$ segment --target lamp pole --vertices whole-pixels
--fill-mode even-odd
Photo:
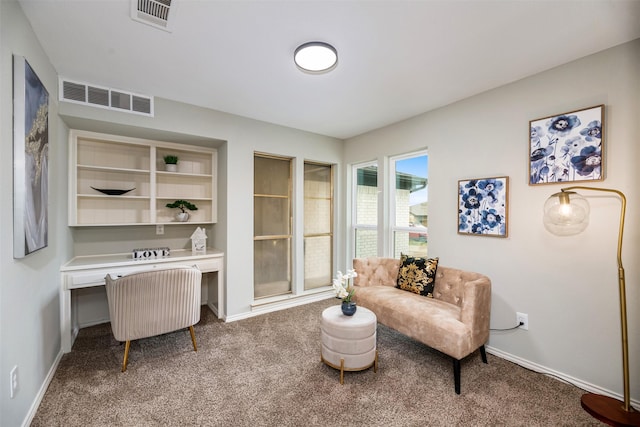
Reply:
[[[622,192],[614,189],[579,186],[571,186],[561,189],[561,192],[576,190],[582,190],[606,192],[616,194],[621,199],[621,204],[617,251],[619,294],[621,328],[622,338],[623,378],[623,389],[624,401],[622,407],[618,400],[604,396],[589,393],[582,396],[581,405],[589,414],[603,422],[615,426],[640,426],[640,413],[635,411],[630,403],[628,341],[626,302],[625,275],[622,260],[622,246],[626,206],[626,197]]]

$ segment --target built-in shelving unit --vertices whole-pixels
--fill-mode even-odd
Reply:
[[[215,223],[217,219],[216,186],[217,154],[216,149],[183,144],[148,140],[76,130],[71,130],[69,140],[70,163],[69,172],[69,226],[101,226],[167,224],[185,224],[174,219],[178,209],[169,209],[165,205],[179,199],[187,200],[196,205],[198,210],[190,212],[190,223]],[[166,172],[163,157],[168,154],[176,155],[179,159],[176,172]],[[127,191],[119,195],[110,195],[95,189]]]

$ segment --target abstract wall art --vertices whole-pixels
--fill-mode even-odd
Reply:
[[[48,127],[48,109],[49,93],[24,57],[13,55],[14,101],[14,121],[13,125],[14,145],[13,149],[14,175],[14,258],[22,258],[48,245],[48,150],[49,146]]]
[[[529,185],[545,184],[578,181],[596,181],[603,180],[603,158],[604,144],[603,133],[604,105],[600,105],[581,110],[529,121],[530,140],[529,159]]]
[[[499,237],[507,237],[508,231],[508,177],[503,177],[462,180],[458,181],[458,234],[462,234]]]

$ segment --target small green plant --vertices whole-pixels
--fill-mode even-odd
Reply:
[[[178,162],[178,157],[175,155],[165,155],[164,158],[164,162],[167,164],[177,164]]]
[[[166,204],[166,207],[171,208],[179,208],[185,214],[187,209],[193,211],[198,210],[197,206],[188,201],[184,200],[177,200],[172,203],[170,203]]]

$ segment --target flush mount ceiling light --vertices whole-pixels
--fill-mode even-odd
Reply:
[[[328,43],[315,41],[302,44],[294,51],[294,60],[297,66],[301,71],[314,74],[326,73],[334,69],[337,65],[338,58],[336,49]]]

